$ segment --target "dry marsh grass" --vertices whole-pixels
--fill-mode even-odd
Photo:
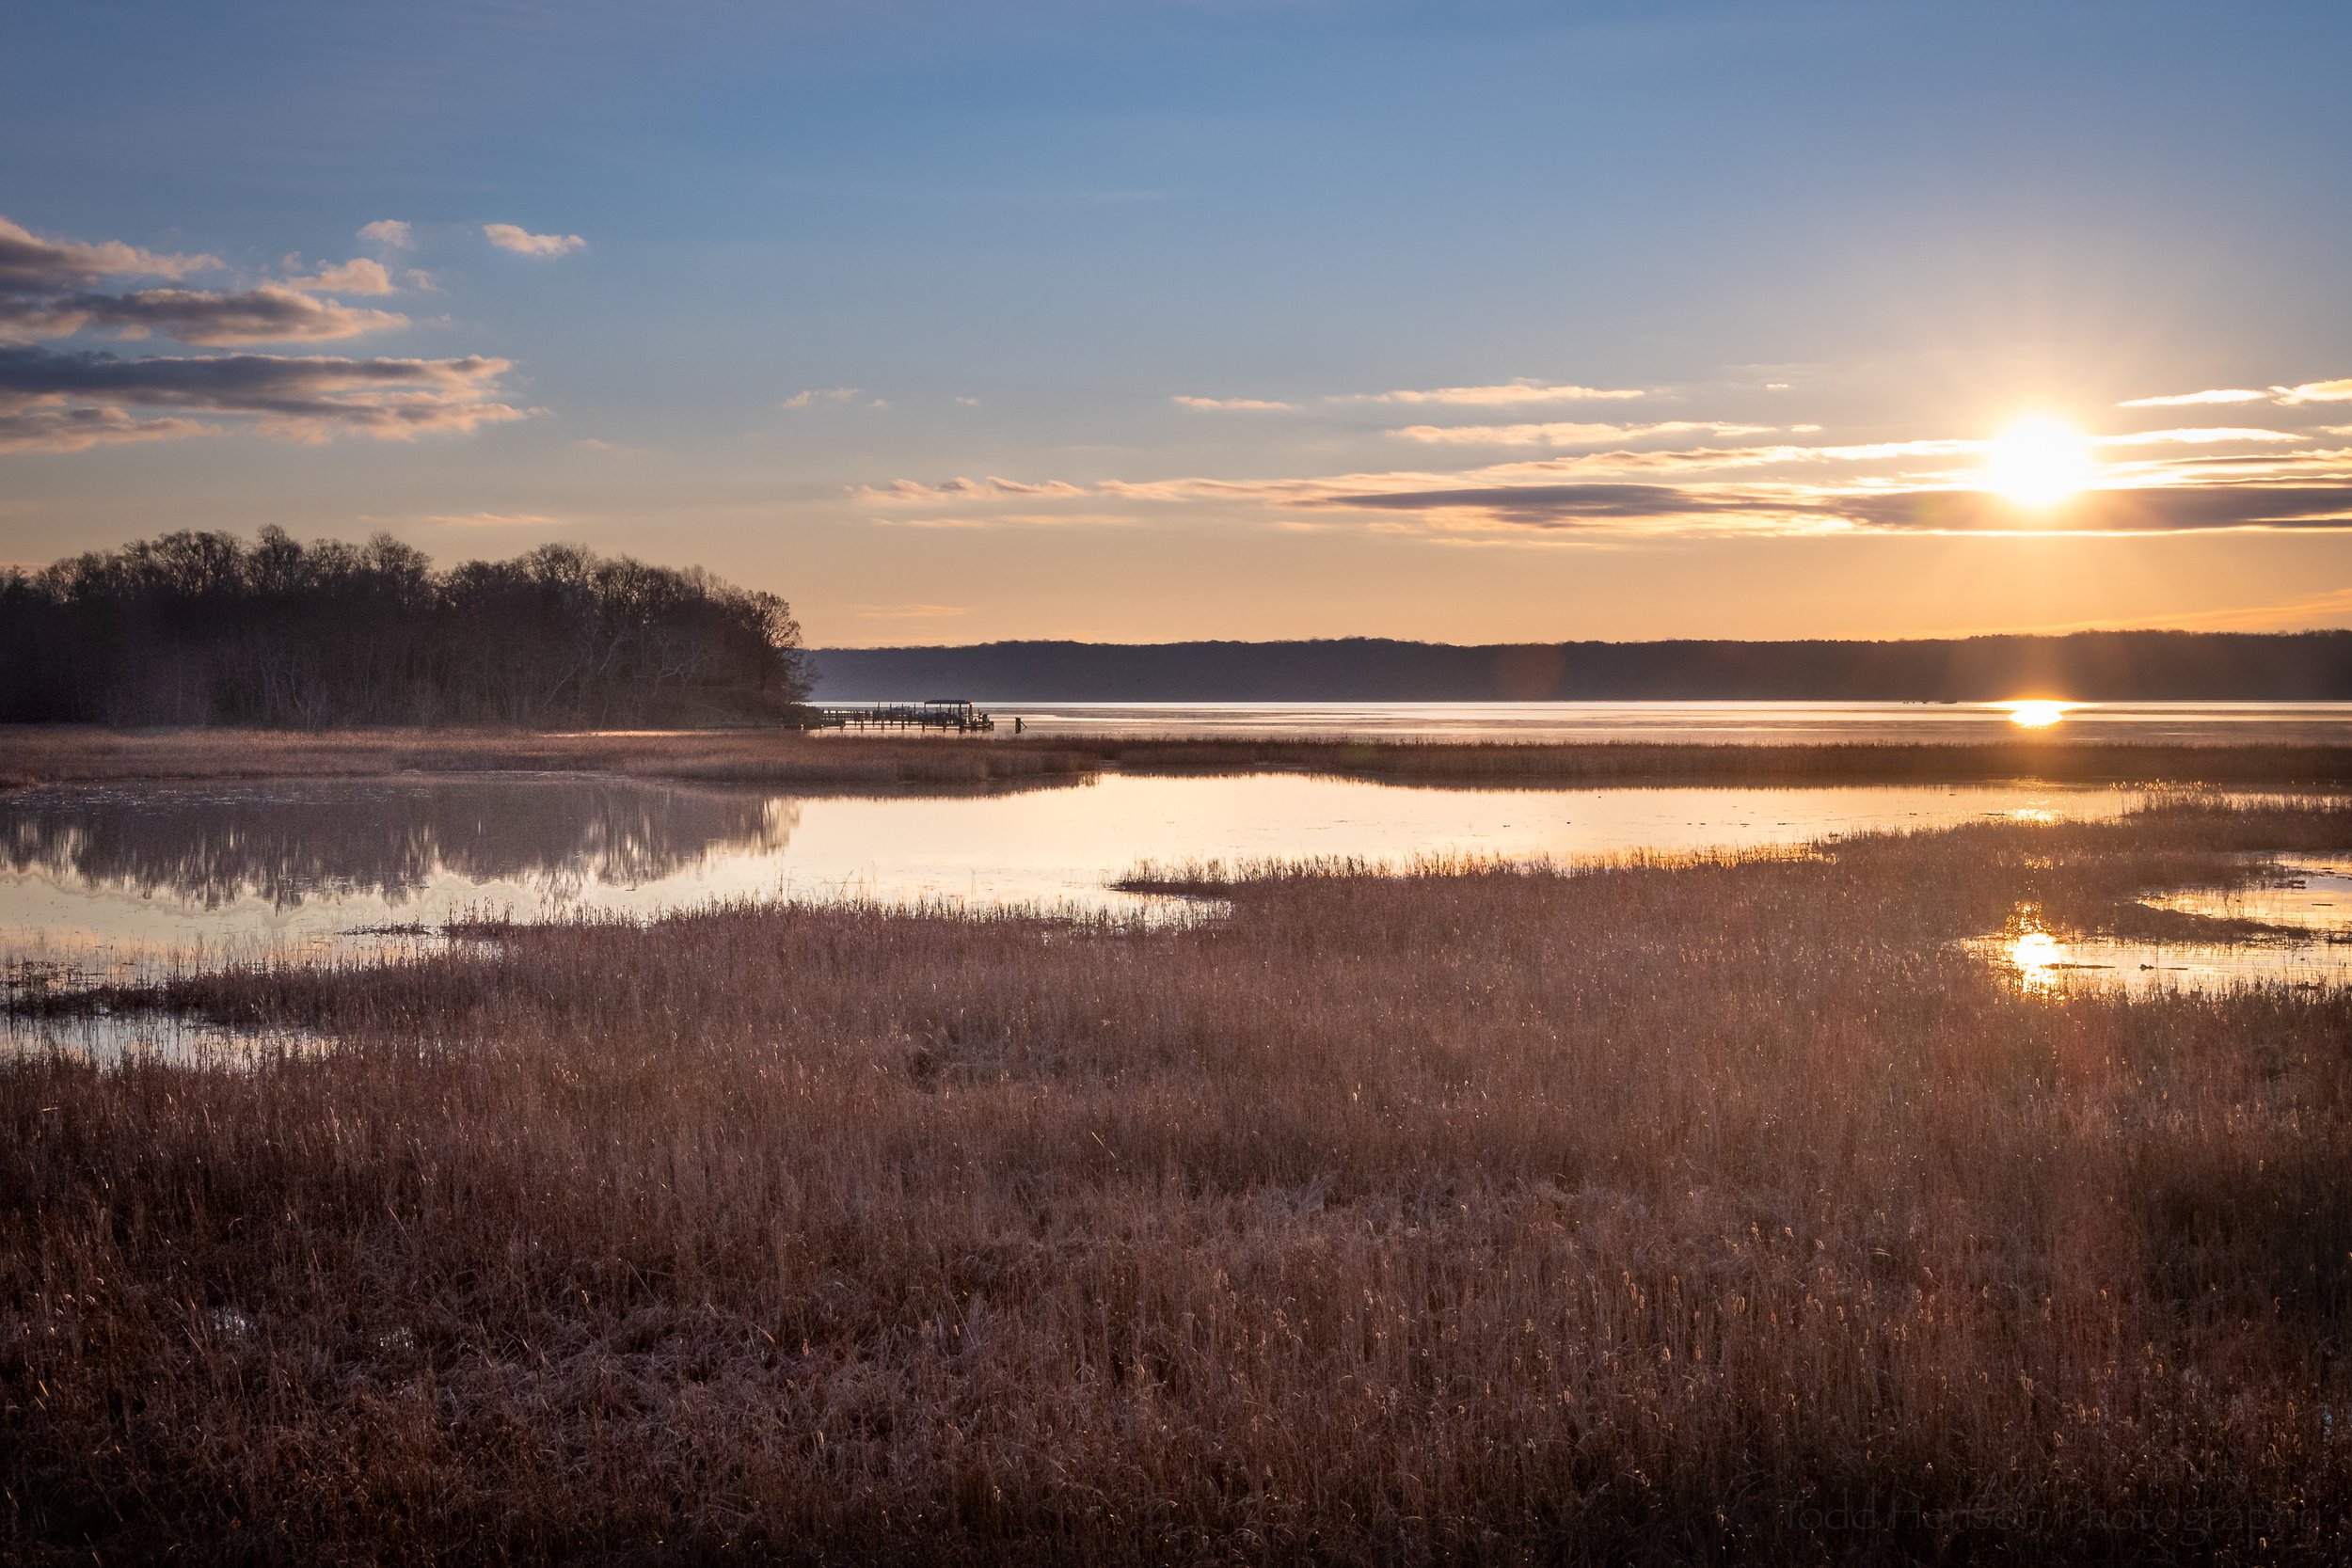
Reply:
[[[2341,787],[2352,784],[2352,746],[2225,746],[2091,742],[2040,736],[1990,743],[1714,744],[1377,741],[1216,738],[881,736],[764,729],[569,733],[430,730],[323,732],[199,730],[119,731],[55,726],[0,727],[0,789],[35,784],[364,776],[408,771],[598,771],[675,780],[809,788],[954,787],[1075,780],[1113,767],[1142,772],[1233,773],[1279,768],[1444,787],[1527,788],[1678,784],[1791,785],[1952,783],[2026,779],[2068,783]]]
[[[1186,928],[791,906],[719,906],[644,927],[581,920],[392,966],[184,978],[168,1002],[218,1018],[323,1027],[338,1048],[202,1069],[40,1057],[0,1066],[0,1538],[19,1560],[1066,1561],[2341,1560],[2351,1545],[2352,998],[2270,987],[2209,997],[2027,999],[1955,946],[2026,900],[2086,928],[2146,888],[2245,876],[2244,850],[2352,847],[2352,810],[2315,801],[2239,812],[2186,801],[2106,826],[1997,825],[1842,842],[1828,856],[1547,871],[1470,864],[1187,875],[1232,912]]]
[[[132,782],[362,777],[408,772],[604,772],[678,781],[809,788],[959,787],[1080,778],[1099,769],[1097,759],[1054,747],[1002,747],[918,738],[811,736],[778,729],[555,733],[416,729],[335,732],[200,730],[121,731],[52,726],[0,727],[0,788],[45,784],[119,784]]]

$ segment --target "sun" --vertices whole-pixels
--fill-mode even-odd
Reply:
[[[2095,483],[2097,472],[2089,437],[2063,420],[2044,414],[2022,418],[2006,428],[1989,446],[1982,470],[1984,485],[2023,508],[2041,511],[2058,505]]]

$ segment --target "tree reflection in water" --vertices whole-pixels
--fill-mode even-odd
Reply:
[[[799,823],[798,802],[768,794],[606,779],[440,779],[238,785],[144,786],[135,791],[40,791],[0,801],[0,871],[43,875],[62,882],[171,896],[209,909],[256,897],[283,911],[320,895],[373,895],[395,904],[442,871],[473,880],[531,879],[559,897],[590,882],[628,886],[691,868],[718,851],[780,851]]]

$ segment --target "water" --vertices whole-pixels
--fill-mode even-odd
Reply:
[[[1980,742],[2040,733],[2080,740],[2204,744],[2352,743],[2352,703],[2174,703],[2061,704],[2055,723],[2022,726],[2013,704],[1629,702],[1548,703],[1257,703],[1198,704],[1006,703],[990,705],[1005,734],[1017,714],[1029,733],[1203,737],[1284,736],[1460,740],[1645,741],[1695,743]]]
[[[782,895],[1150,911],[1164,901],[1113,891],[1106,882],[1141,862],[1346,855],[1399,863],[1431,852],[1570,859],[1614,852],[1803,844],[1829,834],[2003,817],[2110,816],[2137,797],[2118,787],[2017,785],[1481,791],[1421,788],[1284,772],[1213,778],[1111,774],[1085,784],[990,794],[835,798],[576,776],[482,777],[44,789],[0,800],[0,958],[24,984],[48,975],[130,978],[166,967],[247,958],[348,954],[418,942],[453,916],[605,911],[639,917],[722,897]]]
[[[2255,921],[2283,928],[2282,932],[2223,944],[2058,935],[2047,929],[2032,906],[2021,906],[2003,933],[1969,943],[2029,994],[2057,999],[2072,993],[2106,991],[2143,994],[2170,990],[2208,990],[2259,980],[2312,989],[2352,983],[2352,861],[2343,857],[2286,854],[2258,857],[2286,873],[2284,881],[2239,888],[2199,888],[2151,896],[2142,901],[2153,907],[2210,917]]]
[[[0,800],[0,985],[19,996],[245,960],[361,959],[434,949],[452,919],[600,912],[641,918],[724,897],[871,898],[1165,914],[1190,909],[1179,900],[1117,892],[1107,883],[1141,863],[1346,856],[1398,864],[1433,852],[1568,862],[1613,853],[1794,846],[1861,831],[1936,828],[1974,820],[2111,817],[2139,798],[2126,788],[2010,784],[1796,788],[1442,789],[1274,771],[1224,777],[1106,774],[1091,782],[984,794],[818,797],[578,775],[437,777],[39,789]],[[2241,893],[2221,911],[2268,919],[2352,910],[2352,869],[2306,867],[2305,886]],[[2093,962],[2132,976],[2148,956],[2078,944],[2056,958],[2032,947],[2023,969],[2033,986]],[[217,1042],[147,1038],[131,1022],[83,1022],[81,1043],[184,1053]],[[2306,947],[2328,960],[2352,952],[2316,928]],[[2235,974],[2262,961],[2234,952],[2199,973]]]

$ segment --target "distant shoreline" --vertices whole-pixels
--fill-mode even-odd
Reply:
[[[2068,634],[1870,641],[1674,641],[1459,645],[1370,638],[1253,642],[1203,641],[1141,644],[1024,640],[974,644],[808,650],[817,701],[866,701],[950,695],[984,703],[1656,701],[1843,701],[1960,703],[2038,697],[2095,701],[2352,701],[2352,630],[2267,634],[2101,631]]]

